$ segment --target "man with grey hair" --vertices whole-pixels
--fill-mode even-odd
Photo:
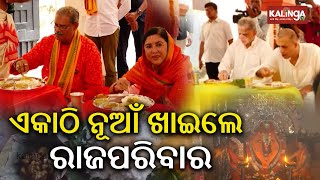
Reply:
[[[267,60],[268,56],[272,53],[272,49],[269,44],[256,36],[257,32],[255,22],[250,17],[244,17],[239,20],[238,25],[238,29],[239,39],[237,40],[229,46],[218,68],[219,72],[218,76],[220,80],[227,80],[228,78],[235,79],[240,79],[250,77],[254,77],[256,68],[258,67]]]
[[[102,64],[100,58],[100,54],[94,43],[89,39],[81,35],[77,29],[79,24],[79,12],[74,8],[69,6],[61,8],[57,11],[54,22],[54,34],[44,38],[39,42],[26,54],[20,59],[16,60],[11,68],[11,73],[19,73],[23,74],[30,70],[43,65],[42,74],[43,79],[47,79],[47,84],[61,87],[62,90],[66,98],[69,98],[71,92],[84,92],[84,100],[90,100],[97,94],[101,92],[103,86],[102,71]]]
[[[247,5],[247,12],[249,17],[253,19],[256,25],[257,37],[262,38],[260,39],[266,40],[266,36],[268,31],[269,25],[267,22],[267,16],[261,12],[261,6],[262,0],[249,0],[249,2]]]

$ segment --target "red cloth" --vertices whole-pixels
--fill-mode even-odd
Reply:
[[[143,53],[136,64],[124,76],[128,81],[141,87],[140,94],[149,97],[153,99],[158,103],[162,103],[170,105],[175,109],[179,110],[183,104],[186,100],[187,93],[191,89],[189,76],[192,69],[188,56],[183,55],[180,48],[174,44],[174,40],[167,32],[169,41],[168,44],[168,53],[166,58],[162,64],[158,68],[158,72],[155,72],[152,68],[152,64],[146,58],[144,50]]]
[[[320,48],[320,22],[318,23],[308,22],[310,23],[306,24],[299,25],[299,27],[304,33],[304,37],[306,42],[309,43],[313,43],[319,46]]]
[[[90,100],[96,95],[102,92],[103,84],[102,69],[102,65],[101,61],[100,54],[95,44],[89,39],[81,35],[81,39],[82,45],[80,51],[79,58],[77,62],[75,73],[72,86],[71,92],[84,92],[84,101]],[[30,69],[34,69],[43,64],[42,75],[43,78],[47,78],[49,74],[49,65],[51,53],[55,38],[53,34],[52,36],[45,37],[31,49],[31,51],[24,55],[23,58],[28,61],[29,67]],[[53,85],[57,85],[59,79],[65,63],[70,44],[61,44],[60,48],[60,52],[57,67],[57,73]]]
[[[17,115],[23,112],[35,113],[40,112],[48,112],[46,113],[55,112],[60,112],[62,108],[66,107],[67,103],[60,88],[55,86],[45,86],[40,88],[32,90],[14,91],[0,90],[0,97],[1,101],[0,106],[0,117],[5,119],[3,120],[8,120],[8,118],[12,116]]]
[[[313,43],[319,46],[320,48],[320,7],[318,4],[316,7],[312,7],[310,20],[311,21],[306,24],[299,24],[298,26],[304,33],[304,38],[307,43]]]
[[[170,35],[174,38],[177,38],[179,31],[179,1],[177,0],[147,0],[148,6],[146,10],[146,15],[145,19],[144,32],[147,32],[150,28],[155,27],[162,27],[168,31]]]

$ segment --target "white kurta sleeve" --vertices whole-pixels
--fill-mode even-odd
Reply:
[[[203,42],[205,41],[204,31],[205,23],[204,23],[201,28],[200,37],[200,41]]]
[[[260,49],[259,47],[259,53],[262,53],[259,56],[260,62],[259,66],[252,68],[248,73],[250,77],[254,77],[256,73],[262,66],[263,65],[267,65],[269,60],[270,60],[273,54],[273,51],[271,47],[268,43],[264,43],[264,47],[263,45]]]
[[[225,23],[225,28],[224,26],[225,33],[227,40],[229,40],[233,39],[233,37],[231,29],[229,24],[227,23]]]
[[[259,68],[256,69],[258,70],[263,67],[270,68],[268,69],[272,70],[276,72],[279,72],[279,61],[283,60],[282,59],[281,55],[279,56],[278,48],[274,50],[270,53],[272,55],[267,55],[267,59],[266,57],[264,61]]]
[[[223,70],[227,71],[230,76],[230,74],[231,72],[234,67],[234,61],[235,53],[234,49],[235,49],[234,43],[232,44],[228,47],[226,52],[220,63],[220,65],[218,67],[219,72],[223,71]]]

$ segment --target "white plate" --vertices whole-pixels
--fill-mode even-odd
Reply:
[[[205,81],[204,82],[204,83],[209,84],[220,84],[227,83],[231,83],[234,81],[232,79],[224,80],[217,80],[213,79],[209,79]]]
[[[134,103],[144,104],[146,106],[144,107],[149,107],[153,106],[155,102],[154,101],[154,100],[148,97],[140,95],[131,95],[133,94],[129,95],[125,97],[121,100],[123,105],[127,106]]]
[[[5,90],[13,91],[17,91],[28,90],[37,89],[44,86],[45,84],[45,83],[42,79],[31,77],[22,77],[20,78],[14,78],[4,79],[0,79],[0,89]]]
[[[92,104],[96,107],[103,109],[115,111],[128,111],[128,107],[130,104],[137,103],[144,104],[146,108],[152,107],[153,106],[155,102],[150,98],[145,96],[132,94],[104,94],[102,95],[98,95],[94,98]]]
[[[265,84],[263,83],[257,83],[252,85],[252,87],[260,89],[278,89],[288,87],[292,85],[289,83],[284,83],[276,81],[274,82]]]

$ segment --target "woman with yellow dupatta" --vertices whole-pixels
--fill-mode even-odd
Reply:
[[[143,50],[142,55],[138,60],[138,61],[126,74],[110,87],[110,93],[119,93],[129,88],[130,84],[133,84],[140,89],[140,94],[152,98],[158,103],[168,105],[178,111],[186,101],[188,94],[188,92],[191,88],[191,78],[192,67],[188,57],[182,54],[180,48],[174,44],[174,40],[164,28],[158,27],[153,27],[145,35],[143,41]]]

